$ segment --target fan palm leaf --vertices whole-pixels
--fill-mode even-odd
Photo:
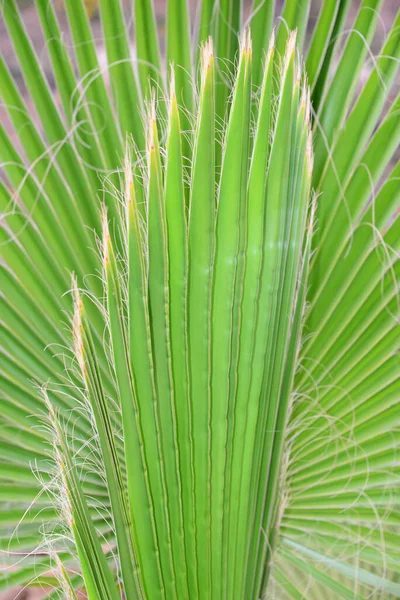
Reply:
[[[400,597],[399,569],[400,503],[397,449],[400,437],[398,338],[399,168],[396,152],[400,136],[399,101],[400,17],[398,13],[375,57],[370,49],[380,22],[380,0],[362,0],[354,21],[349,20],[349,0],[326,0],[312,28],[309,1],[286,0],[280,16],[274,3],[254,0],[250,18],[244,23],[241,2],[202,0],[193,27],[187,2],[168,0],[165,57],[151,0],[133,2],[134,47],[122,2],[99,0],[98,7],[107,65],[101,63],[85,1],[64,0],[70,40],[66,42],[59,15],[50,0],[34,0],[56,91],[52,90],[15,0],[2,0],[1,10],[27,92],[23,95],[4,58],[0,57],[0,93],[7,118],[0,127],[1,273],[1,309],[0,546],[4,560],[0,591],[16,585],[53,586],[48,598],[73,598],[83,588],[90,600],[182,598],[383,598]]]

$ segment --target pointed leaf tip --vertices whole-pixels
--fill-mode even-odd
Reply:
[[[125,153],[124,161],[123,165],[124,181],[124,193],[125,205],[128,204],[131,199],[131,196],[133,184],[133,177],[131,161],[131,153],[128,145],[127,145]]]
[[[268,54],[271,53],[275,46],[276,38],[276,32],[275,27],[274,27],[271,32],[268,49]]]
[[[294,54],[296,48],[297,34],[297,30],[294,30],[290,32],[287,42],[286,46],[284,62],[284,69],[286,70],[287,67]]]
[[[245,28],[241,36],[240,45],[240,49],[242,54],[243,54],[251,56],[252,52],[252,46],[251,31],[249,27]]]
[[[156,103],[155,92],[153,89],[151,100],[149,104],[148,110],[147,121],[147,150],[150,154],[150,152],[154,151],[157,140],[157,126],[156,107]]]
[[[76,277],[72,277],[73,308],[73,317],[72,322],[73,338],[74,352],[83,376],[84,378],[86,373],[85,368],[83,352],[82,325],[83,302],[78,289]]]
[[[173,63],[171,63],[170,66],[170,84],[169,86],[170,100],[171,103],[174,99],[176,102],[176,91],[175,72],[175,68]]]
[[[213,42],[210,36],[204,44],[201,49],[201,71],[202,81],[205,78],[208,71],[211,67],[214,61]]]

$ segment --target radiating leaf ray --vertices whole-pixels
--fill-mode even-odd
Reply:
[[[241,246],[244,240],[244,216],[246,209],[246,180],[249,145],[249,111],[251,80],[251,44],[247,31],[242,40],[237,78],[235,85],[232,108],[227,130],[222,162],[221,180],[219,185],[218,206],[215,229],[215,255],[213,267],[211,326],[212,333],[210,357],[211,379],[210,451],[211,471],[210,494],[211,529],[211,585],[217,597],[225,594],[223,573],[225,568],[223,547],[225,530],[227,483],[226,479],[229,472],[229,435],[234,408],[230,408],[232,393],[231,367],[235,342],[234,333],[235,308],[238,311],[237,294],[241,294],[241,286],[237,283]]]

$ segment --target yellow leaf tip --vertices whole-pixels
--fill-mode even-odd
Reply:
[[[150,102],[148,108],[147,131],[147,151],[150,153],[154,153],[157,142],[157,128],[156,105],[155,93],[153,89],[153,91]]]
[[[287,42],[284,59],[284,69],[286,70],[290,62],[294,57],[296,46],[297,34],[297,30],[294,30],[290,32]]]
[[[290,53],[294,52],[296,46],[297,36],[297,29],[295,29],[290,32],[287,43],[287,47],[286,52]]]
[[[84,362],[83,343],[82,335],[83,329],[82,320],[83,308],[83,302],[77,286],[76,278],[73,278],[73,284],[72,288],[73,298],[73,305],[74,309],[73,314],[72,328],[73,338],[74,352],[83,376],[85,377],[86,371]]]
[[[271,34],[268,47],[265,64],[268,65],[275,51],[275,45],[276,39],[275,28],[274,28],[271,33]]]
[[[204,44],[201,49],[201,70],[202,74],[207,73],[213,64],[214,60],[213,45],[212,39],[210,36]]]
[[[124,194],[125,206],[126,206],[132,203],[132,199],[135,192],[133,180],[133,176],[131,160],[131,155],[128,149],[125,155],[123,172],[124,174]]]
[[[248,27],[244,29],[244,30],[241,37],[240,44],[241,53],[245,56],[249,57],[249,59],[252,55],[252,47],[251,32],[249,27]]]
[[[171,102],[176,101],[176,88],[175,73],[175,69],[173,64],[171,62],[170,69],[170,82],[169,86],[170,100]]]

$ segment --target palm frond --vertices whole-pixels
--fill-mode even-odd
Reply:
[[[165,59],[152,1],[134,1],[134,45],[122,1],[101,0],[98,5],[107,65],[102,67],[85,1],[65,0],[69,42],[54,4],[48,0],[35,0],[57,94],[53,92],[15,0],[1,2],[3,18],[17,58],[26,94],[22,93],[4,58],[0,58],[0,93],[7,118],[0,128],[1,310],[0,546],[4,560],[0,590],[16,585],[56,585],[49,598],[74,597],[74,589],[85,587],[89,598],[335,598],[400,597],[398,552],[400,531],[398,458],[399,428],[398,298],[399,276],[399,167],[396,151],[400,137],[399,98],[396,89],[400,55],[400,16],[396,16],[376,57],[370,47],[379,26],[381,1],[363,0],[353,23],[349,19],[349,0],[325,1],[312,29],[309,1],[286,0],[280,16],[274,3],[255,1],[244,33],[241,2],[202,0],[193,27],[186,1],[169,0],[166,7],[167,38]]]

